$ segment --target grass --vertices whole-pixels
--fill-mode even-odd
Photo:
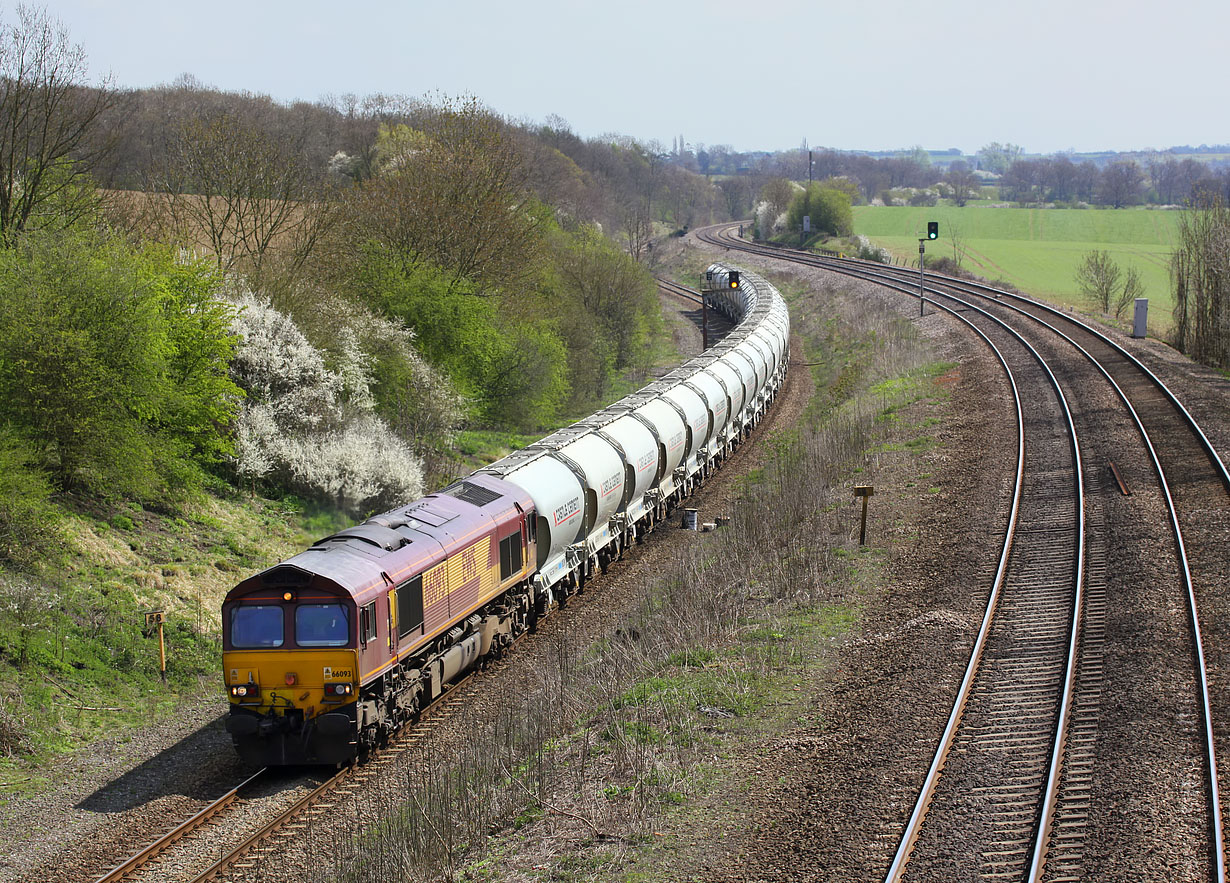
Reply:
[[[276,500],[233,494],[205,496],[176,512],[160,513],[126,505],[122,511],[91,513],[63,508],[63,547],[57,558],[32,571],[0,570],[0,779],[41,782],[41,767],[92,742],[173,714],[178,703],[220,692],[220,599],[242,576],[278,560],[351,521],[335,512],[310,506],[292,497]],[[145,634],[145,611],[162,610],[166,614],[167,682],[159,674],[157,633]]]
[[[918,231],[931,219],[940,223],[940,239],[928,244],[928,257],[953,257],[952,236],[956,230],[966,251],[962,267],[982,277],[1007,282],[1028,293],[1070,306],[1084,306],[1074,274],[1085,253],[1094,250],[1107,251],[1123,269],[1133,265],[1140,272],[1151,307],[1151,326],[1163,331],[1169,328],[1173,305],[1169,277],[1169,259],[1177,234],[1178,212],[1157,210],[1032,209],[969,205],[964,207],[938,206],[929,208],[865,206],[854,208],[855,230],[890,250],[898,260],[917,264]]]

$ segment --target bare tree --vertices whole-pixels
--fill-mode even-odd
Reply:
[[[952,189],[952,198],[958,207],[966,206],[968,200],[979,192],[979,182],[977,178],[963,161],[955,161],[943,179]]]
[[[1230,209],[1220,195],[1203,197],[1179,218],[1179,244],[1172,258],[1171,270],[1174,298],[1175,345],[1197,361],[1223,369],[1230,368],[1230,236]]]
[[[967,248],[963,233],[959,225],[955,222],[950,220],[947,224],[949,238],[953,253],[953,261],[955,266],[958,271],[962,269],[963,261],[967,252]]]
[[[626,206],[622,214],[622,231],[626,239],[626,244],[629,255],[635,260],[640,262],[646,257],[652,241],[652,221],[648,213],[648,206],[643,202],[635,201]]]
[[[502,288],[510,290],[535,273],[543,241],[544,215],[530,188],[530,174],[525,158],[507,125],[472,97],[435,106],[418,107],[413,130],[409,126],[383,127],[378,145],[381,158],[378,175],[351,193],[351,223],[358,242],[365,239],[381,244],[408,269],[428,261],[446,270],[452,290],[470,289],[471,294],[489,295]]]
[[[1136,298],[1144,296],[1144,286],[1138,270],[1135,266],[1129,266],[1125,272],[1123,284],[1115,299],[1115,308],[1114,312],[1116,319],[1120,319],[1128,306],[1134,303]]]
[[[1109,313],[1118,287],[1121,271],[1106,251],[1095,251],[1087,252],[1075,275],[1076,280],[1083,294],[1090,303],[1104,313]]]
[[[96,123],[113,104],[114,94],[108,79],[93,88],[84,84],[87,68],[85,55],[80,45],[70,43],[66,28],[42,10],[19,5],[17,25],[0,24],[5,34],[0,38],[0,238],[7,240],[29,226],[54,226],[72,223],[93,206],[94,192],[87,174],[107,147],[91,138]]]
[[[310,255],[332,215],[318,178],[308,167],[296,145],[281,143],[255,125],[226,112],[209,119],[193,118],[177,127],[166,150],[166,163],[157,182],[174,233],[181,242],[200,242],[212,252],[220,269],[245,271],[254,286],[262,285],[270,259],[277,257],[282,272],[293,275]]]
[[[1099,192],[1102,202],[1116,209],[1139,202],[1141,188],[1144,180],[1144,174],[1137,163],[1132,160],[1122,160],[1110,164],[1102,172]]]
[[[786,211],[795,193],[795,188],[789,180],[781,177],[775,177],[769,179],[762,187],[760,193],[760,200],[767,203],[771,214],[774,219]]]

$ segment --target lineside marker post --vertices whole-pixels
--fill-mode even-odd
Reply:
[[[854,496],[862,498],[862,507],[860,537],[859,543],[861,547],[865,544],[868,507],[868,498],[874,494],[873,486],[867,485],[865,486],[855,486],[853,490]]]
[[[165,616],[163,611],[145,612],[145,637],[151,637],[156,627],[159,640],[161,680],[166,683],[166,656],[164,634],[164,624]]]

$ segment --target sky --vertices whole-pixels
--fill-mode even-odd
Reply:
[[[585,138],[614,132],[668,147],[681,135],[690,146],[726,144],[740,151],[830,147],[845,150],[958,149],[971,154],[990,142],[1017,143],[1029,153],[1084,152],[1230,143],[1230,65],[1224,36],[1230,31],[1230,4],[1222,0],[1031,0],[1022,4],[991,0],[705,0],[518,0],[364,0],[259,0],[188,3],[165,0],[53,0],[45,6],[85,51],[93,79],[109,73],[122,88],[166,84],[186,72],[214,88],[265,94],[286,102],[343,94],[472,95],[503,117],[538,122],[557,115]],[[16,23],[16,2],[0,0],[3,25]]]

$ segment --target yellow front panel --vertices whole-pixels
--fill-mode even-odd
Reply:
[[[309,718],[345,703],[336,701],[324,702],[323,688],[326,682],[352,683],[356,689],[348,701],[352,701],[357,694],[360,674],[357,668],[357,656],[354,650],[323,649],[313,650],[292,650],[272,649],[232,651],[223,653],[223,666],[230,702],[263,714],[272,709],[277,713],[283,713],[289,708],[305,709]],[[255,683],[260,689],[258,701],[245,701],[229,695],[229,686]]]

